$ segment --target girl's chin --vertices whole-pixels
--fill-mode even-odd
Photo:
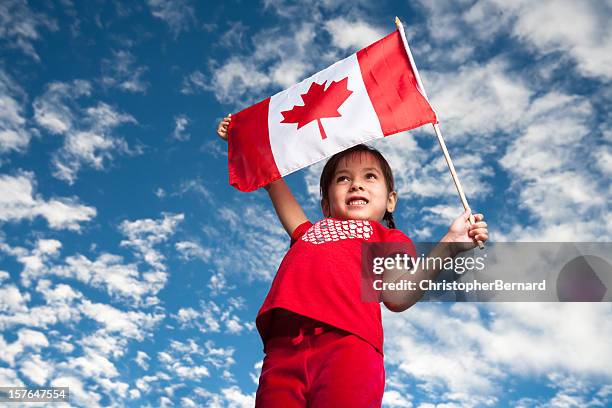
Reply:
[[[372,214],[371,214],[365,209],[352,209],[346,212],[346,214],[348,219],[357,219],[362,220],[373,219]]]

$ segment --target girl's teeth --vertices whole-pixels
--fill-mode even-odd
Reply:
[[[352,201],[348,204],[351,205],[363,205],[368,204],[364,201],[362,200],[358,200],[356,201]]]

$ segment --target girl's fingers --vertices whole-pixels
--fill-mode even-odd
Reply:
[[[478,229],[474,229],[470,231],[469,231],[468,235],[470,236],[474,236],[480,234],[487,234],[488,232],[489,231],[485,228],[476,228]]]
[[[475,239],[478,241],[484,241],[488,240],[488,234],[480,234],[475,237]]]
[[[474,218],[475,222],[469,227],[468,236],[478,241],[485,242],[488,238],[488,234],[487,223],[483,221],[484,217],[483,213],[477,213],[479,214],[474,214]]]

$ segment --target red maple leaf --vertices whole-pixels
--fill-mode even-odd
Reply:
[[[347,88],[348,78],[346,76],[343,80],[331,82],[327,89],[324,89],[327,81],[322,84],[312,83],[306,94],[301,95],[304,105],[296,105],[290,110],[280,112],[284,118],[280,123],[298,123],[297,129],[317,119],[317,121],[322,139],[327,137],[321,122],[321,118],[327,118],[340,117],[339,108],[353,92]]]

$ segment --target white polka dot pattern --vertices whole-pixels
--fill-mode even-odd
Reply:
[[[327,218],[317,222],[302,236],[302,240],[315,244],[319,244],[346,239],[357,238],[368,240],[371,236],[373,232],[373,228],[368,220],[336,220]]]

